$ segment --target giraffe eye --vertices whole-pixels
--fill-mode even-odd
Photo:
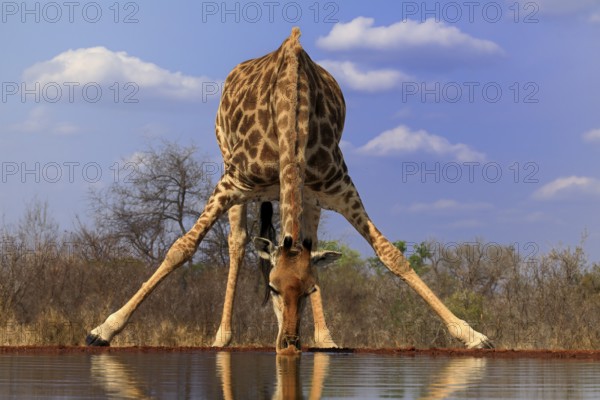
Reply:
[[[316,286],[314,286],[310,288],[306,293],[308,295],[309,295],[317,291],[317,290]]]
[[[274,295],[278,296],[281,293],[270,284],[268,286],[271,293]]]

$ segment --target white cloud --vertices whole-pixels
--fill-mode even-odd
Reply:
[[[361,71],[354,63],[347,61],[342,61],[322,60],[317,63],[330,72],[337,80],[351,88],[359,91],[374,92],[388,90],[398,86],[403,81],[407,81],[415,79],[400,71],[392,69],[382,69],[366,71]]]
[[[476,211],[489,209],[493,207],[490,203],[480,202],[461,202],[451,199],[441,199],[431,203],[414,203],[408,207],[408,211],[413,212],[427,212],[454,211],[452,212],[461,211]]]
[[[443,156],[449,156],[458,161],[485,161],[485,154],[475,150],[466,144],[458,143],[455,144],[451,143],[444,137],[432,134],[424,130],[412,131],[403,124],[393,129],[385,131],[358,149],[360,153],[382,156],[403,153],[413,153],[422,151],[428,153]]]
[[[40,106],[32,109],[28,114],[26,120],[9,126],[9,130],[21,133],[46,133],[60,135],[69,135],[79,133],[81,129],[76,125],[66,121],[57,122],[53,120],[47,108]]]
[[[589,22],[596,23],[600,23],[600,12],[597,12],[592,14],[588,17]]]
[[[583,140],[586,142],[600,142],[600,128],[596,129],[593,129],[586,132],[582,135]]]
[[[586,195],[600,196],[600,180],[595,178],[578,176],[571,176],[567,177],[558,178],[544,185],[533,193],[533,198],[539,200],[548,200],[558,198],[573,198]]]
[[[317,45],[323,49],[335,51],[358,49],[366,49],[388,51],[413,48],[423,46],[434,46],[447,49],[469,50],[481,54],[499,54],[503,53],[502,49],[492,41],[474,38],[462,32],[457,28],[441,22],[437,22],[433,19],[428,19],[423,22],[408,20],[394,23],[388,26],[374,26],[374,19],[360,16],[347,23],[336,23],[327,36],[318,38]]]
[[[52,59],[35,64],[24,71],[23,78],[26,82],[39,82],[42,86],[48,83],[57,83],[61,86],[68,82],[74,82],[84,85],[88,83],[96,83],[102,86],[107,91],[116,81],[122,86],[129,82],[136,84],[141,93],[161,97],[184,100],[201,98],[203,82],[211,82],[208,78],[185,75],[180,72],[171,72],[154,64],[129,55],[125,52],[115,52],[103,47],[93,47],[69,50],[59,54]]]

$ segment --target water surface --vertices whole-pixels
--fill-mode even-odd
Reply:
[[[591,360],[568,361],[552,359],[506,359],[459,357],[404,356],[400,355],[303,353],[301,357],[277,357],[274,353],[256,352],[176,352],[124,353],[94,354],[78,353],[54,354],[0,354],[0,398],[55,399],[257,399],[333,398],[338,399],[358,398],[441,399],[596,399],[600,390],[600,364]]]

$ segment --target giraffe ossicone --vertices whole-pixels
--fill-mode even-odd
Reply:
[[[216,135],[226,168],[199,218],[191,229],[174,243],[156,271],[121,309],[110,315],[105,322],[91,331],[86,341],[90,345],[106,345],[122,330],[137,307],[167,275],[190,259],[207,232],[223,213],[228,212],[231,228],[229,236],[230,264],[224,310],[215,346],[228,345],[232,335],[231,315],[239,267],[243,259],[248,238],[246,231],[246,209],[248,203],[279,201],[281,225],[280,244],[272,244],[268,277],[271,293],[279,325],[276,348],[280,355],[299,351],[299,322],[303,302],[308,296],[311,300],[315,327],[315,340],[318,346],[335,347],[325,321],[315,268],[322,260],[331,261],[336,255],[329,254],[319,261],[313,257],[311,245],[317,243],[317,229],[321,209],[333,210],[343,215],[368,242],[386,267],[403,280],[423,298],[448,327],[450,334],[470,348],[493,347],[488,338],[454,315],[427,286],[414,271],[401,252],[382,235],[369,218],[350,176],[339,146],[345,118],[345,102],[338,84],[326,70],[314,62],[299,44],[300,30],[294,27],[291,34],[278,49],[264,56],[241,63],[233,69],[226,79],[216,119]]]

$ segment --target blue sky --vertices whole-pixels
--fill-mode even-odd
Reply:
[[[593,262],[600,259],[600,215],[597,211],[600,198],[600,1],[596,0],[497,1],[493,2],[386,2],[382,1],[236,2],[2,2],[0,32],[2,98],[0,105],[0,213],[5,223],[15,224],[33,198],[48,202],[52,215],[68,230],[77,216],[89,220],[87,197],[89,187],[106,185],[115,179],[114,167],[158,139],[195,143],[203,154],[217,161],[221,157],[214,136],[214,119],[218,104],[218,86],[237,63],[273,51],[288,36],[292,26],[301,26],[303,48],[339,80],[347,102],[347,117],[342,146],[351,173],[372,219],[389,239],[416,242],[431,239],[444,246],[481,239],[488,243],[513,244],[525,255],[546,252],[551,246],[577,245],[586,232],[585,248]],[[369,255],[367,244],[339,216],[329,215],[325,221],[328,238],[341,239]]]

